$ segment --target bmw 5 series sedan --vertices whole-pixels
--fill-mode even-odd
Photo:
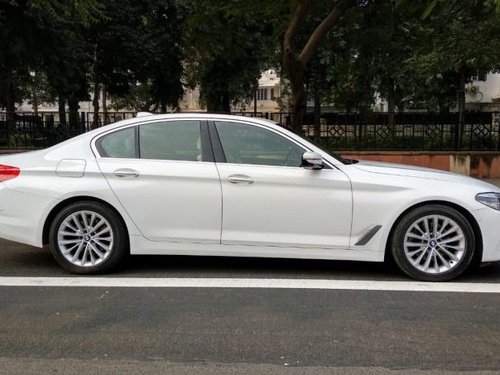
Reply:
[[[170,114],[141,116],[94,130],[44,150],[0,157],[0,237],[38,247],[48,245],[57,262],[69,272],[80,274],[102,273],[113,269],[127,254],[199,255],[350,260],[380,262],[390,258],[409,276],[424,281],[445,281],[457,277],[473,264],[500,260],[500,189],[479,180],[446,172],[401,165],[351,161],[332,156],[296,135],[267,120],[223,115],[201,114]]]

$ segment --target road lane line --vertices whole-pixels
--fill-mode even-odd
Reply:
[[[346,280],[310,279],[271,279],[249,278],[126,278],[104,277],[0,277],[0,287],[90,287],[113,288],[252,288],[283,289],[311,289],[334,290],[400,291],[419,292],[449,292],[472,293],[500,293],[500,283],[432,283],[412,281]]]

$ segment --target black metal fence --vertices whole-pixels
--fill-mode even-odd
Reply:
[[[313,142],[330,150],[382,151],[395,151],[399,150],[416,151],[446,151],[450,150],[477,151],[495,151],[500,150],[500,114],[488,112],[465,113],[463,121],[460,125],[458,113],[437,114],[433,113],[393,113],[349,114],[335,113],[321,114],[319,121],[315,120],[314,115],[309,113],[304,118],[302,131],[304,136],[310,138]],[[290,118],[288,113],[272,113],[270,118],[286,127],[290,127]]]
[[[363,150],[369,151],[382,150],[443,151],[459,150],[470,151],[475,150],[500,151],[500,113],[479,112],[466,114],[463,123],[459,124],[458,113],[441,114],[425,113],[385,113],[355,114],[327,113],[321,114],[318,123],[313,114],[307,113],[303,122],[302,134],[315,143],[332,151]],[[58,112],[20,113],[12,113],[0,112],[0,149],[9,150],[27,150],[47,147],[87,131],[94,126],[99,126],[136,116],[134,112],[100,113],[98,118],[94,118],[94,113],[65,114],[61,119]],[[255,116],[269,118],[286,127],[290,127],[290,113],[267,113],[257,112]],[[239,115],[254,116],[253,112],[234,112]]]
[[[0,149],[9,150],[25,150],[45,148],[90,130],[94,127],[98,127],[118,121],[135,117],[136,112],[119,112],[99,113],[98,117],[94,118],[94,112],[66,113],[62,116],[59,112],[39,112],[35,114],[32,112],[18,112],[14,113],[0,112]]]

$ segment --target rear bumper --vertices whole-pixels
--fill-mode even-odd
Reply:
[[[48,211],[55,203],[55,199],[37,195],[17,191],[7,188],[4,183],[0,183],[0,237],[9,240],[39,247],[43,246],[42,234],[43,230],[43,219]]]

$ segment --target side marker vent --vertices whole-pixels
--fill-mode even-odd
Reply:
[[[355,244],[355,246],[363,246],[367,244],[381,228],[381,225],[377,225],[373,227],[360,238]]]

